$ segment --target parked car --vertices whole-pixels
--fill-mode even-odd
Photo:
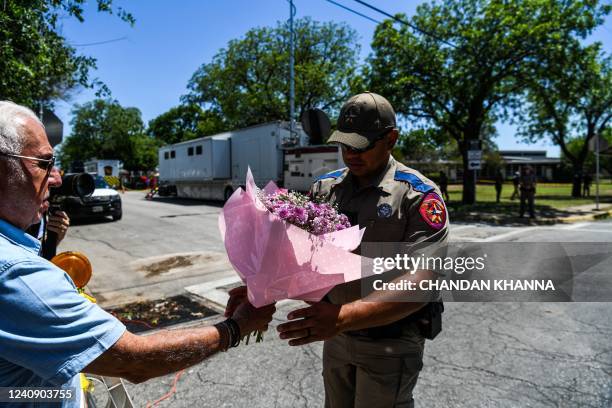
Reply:
[[[68,214],[71,218],[78,219],[108,216],[111,216],[114,221],[122,219],[122,203],[121,198],[118,192],[110,187],[106,182],[102,176],[94,176],[95,185],[95,189],[92,195],[82,199],[76,196],[68,196],[63,198],[62,207]]]

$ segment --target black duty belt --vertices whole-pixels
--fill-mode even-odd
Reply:
[[[421,333],[425,338],[432,339],[441,331],[441,315],[444,310],[443,302],[431,302],[416,312],[393,323],[383,326],[379,326],[365,329],[345,332],[350,336],[367,337],[372,339],[391,338],[397,338],[401,337],[404,328],[413,324],[417,325]],[[423,320],[427,321],[429,323],[423,323]]]

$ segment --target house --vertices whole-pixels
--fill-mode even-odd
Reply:
[[[510,178],[515,172],[520,171],[521,166],[530,165],[534,170],[537,178],[541,181],[551,181],[556,180],[559,172],[561,162],[561,158],[548,158],[546,150],[500,150],[499,153],[503,161],[502,172],[506,178]],[[483,177],[491,178],[495,176],[494,169],[488,169],[484,168],[482,173]]]

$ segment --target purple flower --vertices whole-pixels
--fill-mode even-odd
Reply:
[[[268,195],[261,193],[260,197],[262,202],[269,211],[285,221],[298,226],[314,234],[318,235],[340,230],[351,227],[347,217],[337,211],[336,207],[328,203],[318,201],[313,201],[307,196],[294,192],[280,191],[274,194]]]

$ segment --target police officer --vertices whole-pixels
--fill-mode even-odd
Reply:
[[[520,174],[520,173],[519,171],[515,172],[512,179],[514,190],[510,198],[511,200],[515,200],[519,195]]]
[[[531,218],[535,218],[534,203],[536,188],[536,178],[532,167],[528,165],[521,167],[520,186],[520,218],[524,217],[525,209],[527,203],[529,213]]]
[[[324,300],[288,313],[289,322],[278,326],[281,339],[289,339],[289,345],[299,345],[324,340],[323,367],[326,407],[413,407],[412,392],[422,366],[425,336],[433,337],[431,328],[440,324],[441,303],[370,302],[361,300],[360,280],[334,287]],[[447,238],[448,224],[446,209],[439,190],[429,179],[393,159],[390,154],[398,138],[394,109],[386,99],[374,93],[368,92],[351,97],[341,109],[337,130],[328,141],[340,144],[344,161],[347,167],[322,176],[313,185],[310,193],[322,196],[338,205],[340,211],[347,215],[353,224],[366,228],[362,242],[398,242],[443,241]]]

